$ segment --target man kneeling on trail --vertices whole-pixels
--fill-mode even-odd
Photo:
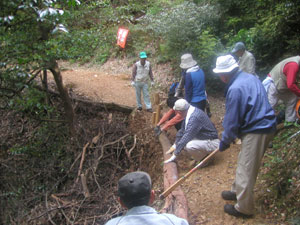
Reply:
[[[170,159],[165,161],[165,163],[173,162],[184,148],[196,161],[200,161],[213,151],[218,148],[219,144],[218,133],[214,125],[210,120],[206,113],[205,114],[202,110],[191,105],[184,99],[180,99],[175,102],[174,109],[176,111],[180,111],[181,115],[185,118],[182,123],[181,128],[177,133],[175,143],[167,153],[171,153],[174,148],[174,152]]]
[[[184,219],[175,216],[171,214],[161,214],[157,212],[153,207],[147,206],[154,202],[155,195],[152,189],[151,179],[148,173],[138,171],[129,173],[122,177],[118,182],[118,189],[119,201],[122,206],[128,209],[127,213],[125,215],[114,218],[108,221],[105,225],[143,225],[141,224],[150,225],[188,225],[188,222]]]

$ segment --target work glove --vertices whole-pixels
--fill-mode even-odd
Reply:
[[[221,141],[219,145],[219,151],[222,152],[229,148],[230,146],[230,144],[226,144],[225,142]]]
[[[168,151],[167,150],[166,154],[172,154],[176,149],[176,145],[174,145],[176,144],[172,145]]]
[[[164,161],[165,165],[167,163],[173,162],[176,158],[176,156],[174,153],[168,160]]]
[[[133,80],[131,83],[131,86],[134,86],[135,84],[135,82]]]
[[[152,81],[151,84],[151,86],[154,86],[154,81]]]
[[[155,135],[158,136],[160,135],[162,131],[160,127],[161,126],[156,126],[154,129]]]

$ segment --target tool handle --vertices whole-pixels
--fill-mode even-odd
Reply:
[[[161,200],[165,198],[176,188],[182,183],[192,174],[202,165],[205,163],[214,155],[220,150],[218,148],[211,153],[203,160],[199,163],[187,173],[178,180],[166,190],[159,196]]]

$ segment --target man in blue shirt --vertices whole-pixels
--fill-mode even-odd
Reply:
[[[229,214],[236,217],[251,217],[254,213],[254,200],[253,191],[263,155],[268,145],[274,134],[276,127],[276,118],[273,110],[268,101],[267,95],[259,79],[252,75],[242,71],[235,60],[231,55],[217,57],[216,67],[213,71],[220,76],[220,79],[227,84],[225,91],[226,101],[226,112],[224,118],[223,126],[224,130],[219,147],[220,152],[226,150],[236,138],[241,138],[242,144],[238,159],[235,180],[230,191],[222,191],[222,197],[226,200],[235,200],[238,202],[234,205],[228,204],[224,205],[224,211]]]
[[[174,215],[170,214],[161,214],[157,212],[153,207],[147,206],[153,203],[155,197],[154,190],[152,190],[151,178],[147,173],[139,171],[133,172],[127,174],[120,179],[118,183],[118,189],[119,201],[122,206],[128,209],[127,213],[125,215],[114,218],[108,221],[105,225],[170,225],[188,225],[187,221]]]

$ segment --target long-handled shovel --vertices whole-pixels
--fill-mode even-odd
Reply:
[[[199,163],[187,173],[178,180],[171,186],[159,196],[161,200],[165,198],[178,186],[182,183],[193,173],[200,167],[204,164],[214,155],[220,150],[218,148],[211,153],[203,160]]]

